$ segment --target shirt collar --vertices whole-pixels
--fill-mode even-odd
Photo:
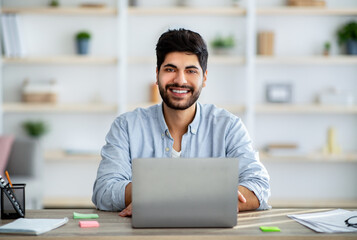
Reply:
[[[195,135],[197,133],[201,116],[201,104],[197,102],[196,103],[196,111],[195,116],[193,120],[189,125],[188,127],[190,132]],[[158,120],[160,124],[161,129],[161,133],[166,134],[166,133],[168,130],[168,128],[166,124],[163,112],[163,103],[157,105],[157,114]]]
[[[189,131],[193,134],[195,135],[197,133],[200,121],[201,115],[201,104],[198,102],[196,102],[196,111],[195,116],[193,120],[189,125],[188,128],[189,126]]]
[[[161,133],[164,134],[168,131],[168,128],[166,124],[163,112],[163,102],[160,102],[162,103],[155,105],[157,106],[156,111],[157,109],[157,116],[161,129]]]

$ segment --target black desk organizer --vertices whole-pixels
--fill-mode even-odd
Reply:
[[[25,188],[26,184],[13,184],[13,188],[7,183],[6,185],[4,181],[0,176],[1,201],[1,219],[12,219],[21,218],[25,217]]]

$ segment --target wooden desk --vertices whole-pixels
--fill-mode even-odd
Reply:
[[[196,239],[200,240],[204,239],[213,240],[221,239],[226,240],[246,239],[250,240],[267,239],[275,239],[279,240],[286,239],[292,240],[299,239],[357,239],[357,233],[339,234],[325,234],[317,233],[303,226],[286,216],[288,214],[295,214],[317,212],[331,209],[274,209],[267,211],[257,211],[238,213],[238,225],[233,228],[219,228],[165,229],[133,229],[131,226],[131,218],[125,218],[119,217],[117,212],[104,212],[93,209],[55,209],[53,210],[29,210],[25,213],[27,218],[59,218],[68,217],[70,222],[59,228],[38,236],[32,236],[8,235],[0,234],[0,238],[9,239],[18,239],[22,238],[29,239],[101,239],[110,240],[114,239],[131,240],[142,239],[175,240],[182,239],[187,240]],[[84,213],[95,213],[99,214],[99,218],[100,228],[83,229],[78,226],[79,219],[73,220],[73,211]],[[266,226],[278,226],[282,232],[268,233],[261,232],[259,226],[263,225]],[[10,222],[9,220],[1,220],[1,225]]]

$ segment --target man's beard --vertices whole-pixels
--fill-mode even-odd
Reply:
[[[160,81],[158,81],[158,83],[159,91],[164,103],[170,108],[176,110],[185,110],[192,106],[198,99],[200,95],[202,88],[202,84],[199,88],[196,92],[193,87],[184,85],[181,86],[177,84],[170,84],[166,85],[166,87],[161,86]],[[190,98],[183,103],[176,103],[174,100],[170,99],[169,95],[166,93],[170,90],[167,90],[171,87],[175,87],[189,90],[192,95],[191,94]]]

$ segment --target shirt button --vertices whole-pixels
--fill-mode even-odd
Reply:
[[[168,152],[170,149],[167,147],[166,149],[165,147],[165,151]]]
[[[196,133],[196,129],[192,129],[192,131],[191,129],[192,133]]]
[[[164,133],[162,133],[162,137],[164,137]]]
[[[169,132],[166,132],[166,135],[169,136]]]

